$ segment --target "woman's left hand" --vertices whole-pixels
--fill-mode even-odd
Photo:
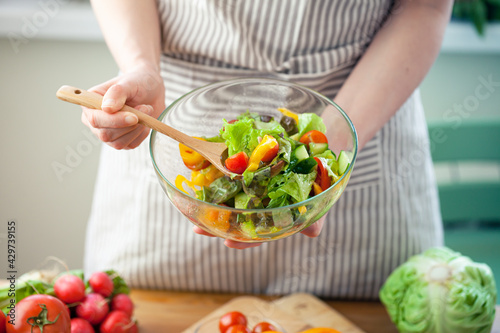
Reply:
[[[326,218],[326,214],[316,222],[309,227],[303,230],[301,233],[309,237],[313,238],[319,236],[323,227]],[[244,249],[248,248],[257,247],[264,243],[248,243],[225,239],[224,243],[227,247],[237,249]],[[194,225],[193,231],[198,234],[207,236],[212,237],[217,237],[206,232],[200,228]]]

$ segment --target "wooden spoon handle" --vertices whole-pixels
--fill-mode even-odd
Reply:
[[[139,123],[150,128],[166,135],[179,142],[181,142],[194,149],[199,141],[196,139],[179,131],[148,115],[129,106],[125,105],[120,111],[126,111],[134,114],[138,117]],[[61,100],[86,107],[100,110],[101,108],[103,96],[96,93],[87,91],[82,89],[66,85],[64,85],[57,91],[56,96]]]

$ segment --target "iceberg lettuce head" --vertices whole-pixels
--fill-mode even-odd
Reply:
[[[446,247],[431,248],[419,255],[412,256],[408,261],[397,268],[388,278],[380,291],[380,299],[385,306],[391,318],[401,333],[465,333],[472,332],[483,333],[490,332],[494,320],[497,291],[491,268],[485,264],[473,262],[470,258],[464,256]]]

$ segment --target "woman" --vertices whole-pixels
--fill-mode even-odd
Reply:
[[[119,76],[92,88],[104,96],[102,111],[83,109],[82,120],[104,143],[87,237],[85,267],[88,272],[112,267],[120,272],[132,286],[181,290],[282,294],[304,290],[326,298],[374,299],[386,277],[411,255],[430,247],[442,244],[442,231],[429,151],[426,124],[417,88],[437,56],[452,6],[452,0],[401,0],[396,3],[388,0],[245,1],[203,0],[92,0],[93,6],[108,45],[121,71]],[[240,251],[231,248],[247,248],[246,244],[200,236],[204,232],[191,226],[169,203],[157,182],[149,157],[147,139],[149,130],[137,124],[137,118],[133,114],[114,113],[126,103],[157,118],[167,104],[194,88],[219,80],[248,76],[267,76],[303,84],[333,99],[347,112],[358,132],[360,152],[350,182],[343,195],[326,217],[303,232],[307,237],[299,235]],[[328,114],[322,117],[328,125]]]

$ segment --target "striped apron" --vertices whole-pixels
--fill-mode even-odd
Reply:
[[[192,224],[172,206],[160,187],[150,160],[148,141],[132,151],[117,151],[103,144],[94,198],[86,239],[85,268],[87,272],[112,268],[120,272],[132,287],[178,290],[272,294],[286,294],[302,291],[323,297],[343,299],[376,299],[380,287],[390,273],[410,256],[430,247],[442,244],[442,233],[436,189],[430,156],[425,118],[417,90],[359,154],[351,179],[343,195],[328,214],[323,231],[319,237],[312,239],[300,234],[251,249],[236,250],[225,247],[221,239],[193,234]],[[392,2],[387,0],[230,0],[157,0],[162,24],[163,53],[160,67],[165,81],[167,105],[188,91],[211,82],[238,77],[263,76],[296,82],[316,90],[333,99],[341,86],[391,10]]]

